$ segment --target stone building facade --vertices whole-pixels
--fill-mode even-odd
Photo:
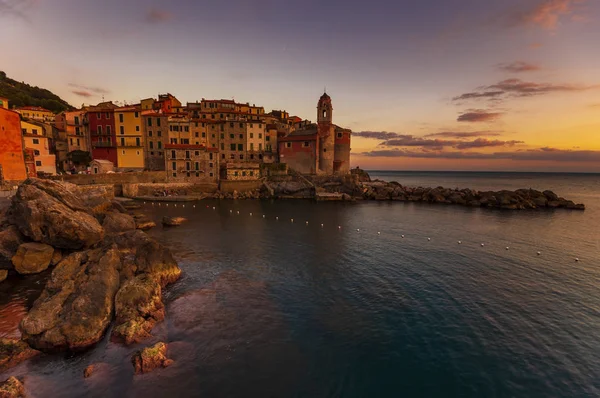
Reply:
[[[173,144],[167,144],[165,149],[166,153],[165,159],[167,178],[168,182],[207,182],[214,183],[218,182],[219,172],[219,162],[218,151],[214,149],[199,145]]]

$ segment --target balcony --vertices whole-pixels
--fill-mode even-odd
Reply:
[[[103,142],[97,141],[99,142],[93,142],[92,145],[94,147],[101,148],[105,148],[116,147],[116,144],[115,144],[111,142]]]

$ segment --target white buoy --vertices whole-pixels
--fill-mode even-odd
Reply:
[[[262,218],[265,218],[265,215],[263,215]]]
[[[167,202],[166,207],[168,207],[168,203]]]
[[[181,206],[185,208],[185,205],[183,205]]]
[[[240,211],[237,211],[238,216],[240,213]],[[214,208],[213,207],[213,209],[214,209]]]
[[[377,232],[378,235],[381,235],[381,232]]]
[[[144,204],[146,204],[145,200],[143,203]]]
[[[306,221],[306,225],[310,224],[308,223],[310,222]]]
[[[325,224],[321,224],[321,227],[325,226],[323,225]]]
[[[459,240],[457,243],[460,244],[462,244],[462,241]]]
[[[193,209],[194,208],[197,206],[193,205]]]
[[[401,235],[401,238],[405,238],[405,235]]]
[[[485,246],[484,243],[481,243],[481,247],[484,247]]]
[[[275,217],[276,220],[278,220],[278,217]]]
[[[152,206],[154,206],[154,202],[152,202]]]
[[[431,238],[428,237],[428,239],[427,237],[428,241],[431,241]]]
[[[357,232],[360,232],[360,229],[357,228]]]
[[[160,206],[161,206],[161,203],[157,204]]]
[[[233,213],[233,210],[230,210],[230,213]]]
[[[537,255],[541,255],[541,252],[539,251],[538,250]]]
[[[506,250],[509,250],[509,247],[507,245]]]
[[[579,262],[579,258],[575,258],[575,261],[578,262]]]
[[[338,229],[341,229],[341,226],[338,226]]]
[[[292,217],[291,221],[293,224],[294,221]]]
[[[174,207],[177,207],[177,204],[174,204]]]

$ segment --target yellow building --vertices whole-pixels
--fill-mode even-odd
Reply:
[[[56,175],[56,159],[55,155],[50,153],[50,142],[49,137],[45,135],[44,126],[29,122],[21,121],[21,129],[23,141],[23,147],[33,150],[36,171],[46,173],[52,175]]]
[[[86,132],[86,125],[84,124],[85,114],[84,108],[79,110],[64,112],[65,125],[66,137],[67,135],[68,152],[79,150],[87,152],[91,152],[90,149],[89,136]]]
[[[44,108],[35,106],[26,106],[15,109],[15,111],[21,114],[25,118],[46,122],[50,122],[54,121],[55,116],[53,112]]]
[[[114,110],[115,116],[115,124],[117,143],[117,163],[116,167],[121,170],[140,170],[144,169],[144,147],[141,110],[139,105],[119,107]]]

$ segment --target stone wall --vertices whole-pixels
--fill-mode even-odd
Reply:
[[[214,183],[202,183],[198,184],[186,183],[144,183],[140,184],[123,184],[122,196],[130,198],[148,196],[162,196],[163,192],[167,191],[170,196],[200,196],[207,193],[215,193],[218,189],[218,184]]]
[[[234,191],[243,192],[252,190],[259,189],[262,184],[261,180],[246,181],[234,180],[221,180],[220,185],[220,191],[224,193],[231,193]]]
[[[154,183],[162,183],[166,182],[166,173],[163,171],[154,171],[150,172],[141,172],[119,173],[97,174],[81,174],[57,176],[51,177],[51,179],[64,181],[80,185],[103,184]]]

